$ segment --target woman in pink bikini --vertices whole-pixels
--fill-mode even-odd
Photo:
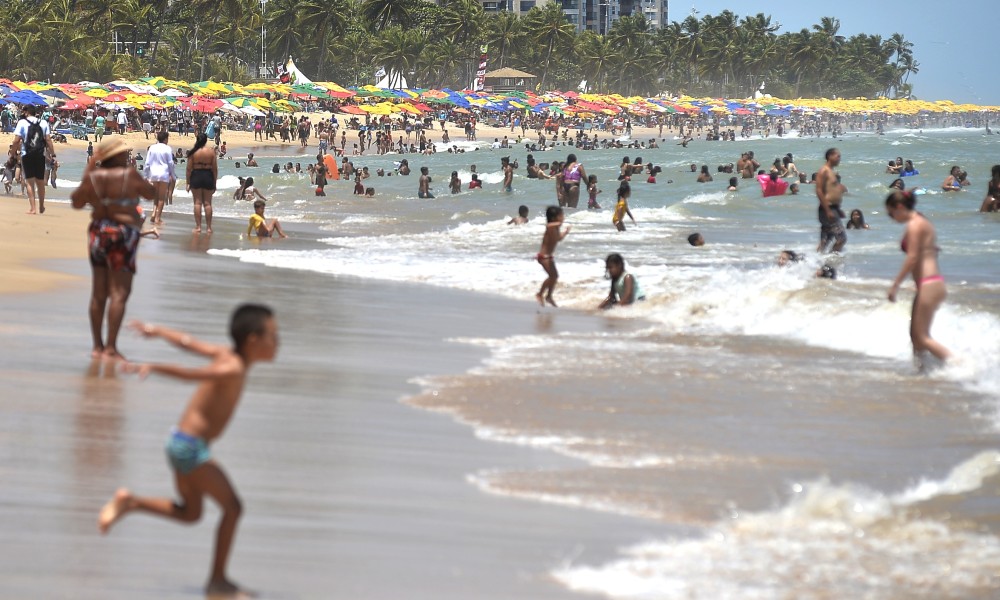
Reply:
[[[563,175],[562,182],[564,194],[564,201],[565,205],[571,208],[577,208],[581,191],[581,182],[587,182],[587,177],[582,165],[578,163],[575,154],[569,154],[562,173]]]
[[[888,299],[894,303],[900,284],[910,274],[916,283],[917,291],[912,308],[910,334],[914,352],[917,357],[924,351],[928,351],[943,362],[951,356],[946,348],[931,338],[930,330],[934,315],[947,295],[944,279],[940,273],[937,258],[940,250],[937,245],[935,229],[928,219],[915,210],[916,199],[911,192],[894,191],[887,197],[885,202],[889,216],[897,222],[905,224],[905,231],[900,248],[906,255],[901,269],[888,293]]]

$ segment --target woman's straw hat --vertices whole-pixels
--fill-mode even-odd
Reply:
[[[97,146],[94,153],[94,160],[100,162],[121,153],[132,149],[128,143],[124,140],[122,136],[111,136]]]

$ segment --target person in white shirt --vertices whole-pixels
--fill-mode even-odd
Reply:
[[[154,144],[148,148],[145,160],[144,175],[153,185],[156,191],[154,212],[151,221],[157,225],[162,224],[162,212],[171,189],[176,183],[175,167],[173,151],[167,143],[169,136],[169,132],[161,130],[156,135],[158,143]]]
[[[117,121],[119,129],[119,134],[124,135],[126,131],[126,125],[127,123],[125,110],[123,109],[119,111],[117,117]]]
[[[45,212],[45,184],[46,148],[53,161],[56,156],[47,122],[37,117],[37,108],[31,104],[24,107],[24,113],[14,129],[14,140],[9,153],[10,158],[16,158],[19,153],[23,176],[27,188],[30,209],[27,214],[40,214]],[[36,209],[36,194],[39,202]]]

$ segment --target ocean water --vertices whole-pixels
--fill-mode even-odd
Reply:
[[[608,564],[541,564],[538,568],[569,589],[617,598],[988,598],[1000,593],[1000,402],[1000,215],[978,214],[1000,137],[957,128],[816,139],[790,137],[677,145],[669,139],[655,150],[576,151],[568,146],[534,154],[539,163],[563,159],[571,151],[600,182],[602,210],[567,210],[570,233],[556,251],[559,310],[593,311],[596,334],[541,331],[531,335],[450,340],[489,350],[489,357],[468,372],[419,380],[424,392],[404,402],[464,422],[484,440],[546,449],[575,459],[575,469],[483,469],[467,474],[468,483],[486,493],[566,506],[584,518],[598,510],[677,526],[676,537],[637,539]],[[400,156],[354,157],[355,166],[369,166],[375,199],[352,196],[350,182],[331,182],[325,198],[315,198],[306,176],[242,169],[225,160],[215,204],[216,215],[244,218],[252,212],[247,203],[230,199],[239,174],[252,174],[268,200],[268,216],[309,224],[322,232],[314,244],[214,238],[212,255],[282,269],[455,288],[531,301],[545,275],[534,259],[544,228],[544,208],[555,203],[554,182],[524,179],[525,149],[490,150],[485,143],[462,154],[406,155],[414,174],[376,178],[377,168],[391,170]],[[949,298],[937,315],[932,334],[954,352],[957,360],[922,376],[913,365],[908,336],[911,281],[893,305],[885,295],[901,264],[900,227],[885,215],[886,163],[898,156],[913,160],[922,175],[907,179],[907,186],[927,188],[917,205],[936,225]],[[816,172],[828,147],[841,148],[846,212],[861,208],[872,229],[850,232],[842,256],[817,256],[816,198],[810,184],[799,195],[763,199],[755,180],[740,180],[738,192],[725,192],[729,176],[714,171],[752,149],[763,166],[791,151],[801,172]],[[639,156],[664,168],[655,185],[636,176],[630,205],[638,224],[618,233],[610,223],[619,161]],[[608,291],[602,261],[610,252],[620,252],[646,292],[647,302],[598,315],[594,309]],[[936,191],[954,163],[969,171],[972,187],[954,195]],[[309,161],[309,153],[264,146],[256,151],[260,164]],[[474,164],[486,189],[449,195],[446,183],[454,170],[466,186]],[[512,195],[499,191],[501,156],[520,160]],[[435,199],[416,199],[419,166],[429,166]],[[180,189],[166,219],[189,219],[189,204]],[[783,269],[775,264],[782,248],[805,254],[804,262]],[[688,166],[707,164],[717,180],[699,185]],[[508,226],[520,203],[531,209],[527,226]],[[812,277],[826,261],[839,271],[835,282]],[[689,247],[686,236],[697,231],[707,239],[703,248]],[[555,309],[539,308],[540,324]]]

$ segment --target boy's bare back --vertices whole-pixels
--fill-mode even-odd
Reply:
[[[554,254],[557,245],[566,235],[570,231],[568,226],[565,231],[561,231],[562,220],[555,222],[547,223],[545,232],[541,244],[540,254],[550,256]]]
[[[166,365],[139,365],[132,368],[144,376],[153,370],[182,379],[200,382],[179,421],[178,428],[182,432],[210,441],[218,437],[226,427],[236,408],[244,385],[247,370],[243,360],[233,349],[227,346],[204,343],[193,339],[186,335],[181,335],[179,339],[173,340],[181,349],[212,358],[212,362],[203,368],[189,369]],[[133,321],[131,327],[146,337],[152,337],[156,335],[169,336],[172,332],[165,332],[151,325]]]
[[[208,593],[236,594],[241,589],[227,577],[227,564],[242,506],[237,492],[220,466],[211,456],[209,444],[222,433],[234,413],[244,386],[248,369],[256,362],[274,360],[278,347],[277,327],[271,309],[262,305],[246,304],[237,308],[230,321],[230,333],[234,343],[234,348],[199,341],[185,333],[165,327],[133,322],[129,326],[147,338],[158,337],[183,350],[209,358],[211,362],[202,368],[165,364],[125,364],[125,370],[143,375],[157,373],[190,382],[197,382],[198,386],[175,428],[171,431],[165,450],[172,467],[179,500],[171,498],[141,496],[121,487],[98,513],[98,530],[105,533],[128,512],[139,511],[184,523],[194,523],[202,517],[203,498],[209,497],[217,503],[222,511],[216,535],[215,553],[206,589]]]

